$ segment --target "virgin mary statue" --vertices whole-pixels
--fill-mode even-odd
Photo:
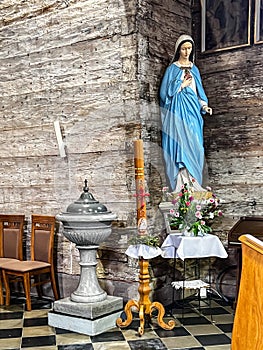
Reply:
[[[163,150],[167,176],[170,183],[171,190],[175,192],[179,192],[185,183],[191,183],[196,191],[207,191],[202,188],[204,161],[203,132],[203,119],[202,115],[206,113],[212,114],[212,110],[208,105],[208,100],[202,85],[201,77],[198,69],[194,62],[194,42],[191,36],[187,35],[181,35],[177,41],[175,47],[175,53],[171,63],[166,70],[160,88],[160,101],[162,125],[162,146]]]

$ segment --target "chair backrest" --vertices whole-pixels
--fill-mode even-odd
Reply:
[[[56,220],[54,216],[37,215],[33,214],[32,216],[31,237],[31,259],[34,260],[46,262],[52,264],[53,260],[53,255],[54,237]]]
[[[262,239],[263,237],[263,216],[255,216],[247,217],[249,216],[244,216],[239,219],[230,230],[228,234],[228,245],[231,246],[241,246],[241,242],[239,241],[239,237],[242,235],[246,234],[250,234],[254,236],[255,237]]]
[[[18,259],[21,260],[23,259],[23,236],[25,220],[25,215],[20,215],[4,214],[0,216],[0,255],[1,257]]]

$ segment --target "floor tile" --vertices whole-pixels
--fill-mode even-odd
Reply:
[[[17,319],[22,319],[23,317],[23,312],[1,312],[0,315],[0,320],[4,320]]]
[[[232,333],[225,333],[227,337],[228,336],[232,341]]]
[[[28,318],[24,319],[24,323],[23,326],[26,327],[42,326],[46,325],[47,327],[48,323],[48,318],[46,317],[41,317],[37,318]]]
[[[0,349],[6,349],[4,350],[15,349],[20,349],[21,340],[20,336],[19,338],[16,338],[8,339],[8,342],[7,339],[0,339]]]
[[[72,345],[60,345],[56,348],[59,350],[94,350],[94,346],[93,348],[92,344],[76,344]]]
[[[199,335],[210,334],[214,334],[223,333],[217,326],[210,324],[206,324],[208,325],[198,325],[190,326],[192,325],[186,326],[185,325],[185,329],[192,335]]]
[[[161,338],[171,337],[182,336],[187,336],[191,334],[183,327],[175,327],[171,330],[164,330],[160,328],[156,330],[155,331],[157,335]]]
[[[58,334],[57,332],[56,339],[56,344],[59,345],[65,345],[84,344],[90,344],[91,342],[90,336],[86,335],[79,334],[71,332],[66,332],[68,333],[64,333]]]
[[[38,346],[30,347],[26,347],[26,350],[57,350],[57,346],[55,345],[51,346]]]
[[[0,323],[0,329],[5,329],[18,328],[22,328],[23,326],[23,319],[10,319],[8,320],[1,320]]]
[[[190,317],[178,318],[181,324],[186,325],[191,325],[204,324],[208,324],[211,322],[208,319],[202,316],[196,316],[194,317]]]
[[[0,313],[6,312],[10,313],[11,312],[24,312],[25,308],[24,305],[18,305],[14,304],[16,305],[3,306],[5,305],[1,306],[0,307]]]
[[[229,314],[229,312],[225,309],[221,307],[212,307],[214,308],[209,309],[211,308],[206,308],[202,309],[201,313],[204,315],[212,315],[210,314],[214,315]]]
[[[10,329],[1,329],[0,332],[0,339],[6,338],[10,339],[11,338],[20,338],[22,335],[22,328],[14,328]]]
[[[124,342],[120,342],[116,341],[117,342],[101,343],[95,343],[91,345],[94,347],[90,349],[99,350],[130,350],[130,348],[127,342],[123,341]],[[81,348],[80,350],[82,350]]]
[[[226,323],[230,324],[228,323],[233,323],[233,315],[229,314],[225,314],[223,315],[214,315],[213,318],[214,321],[217,325],[217,323],[222,324]]]
[[[130,329],[126,329],[128,330],[122,330],[122,333],[126,341],[132,340],[136,340],[140,339],[142,340],[147,339],[151,339],[158,338],[158,336],[155,330],[148,329],[144,331],[143,335],[141,337],[138,333],[138,330]]]
[[[195,311],[192,310],[188,312],[184,312],[184,317],[196,317],[198,313]],[[183,315],[181,311],[179,313],[178,310],[175,310],[173,313],[174,317],[178,319],[183,317]]]
[[[56,345],[56,339],[54,335],[52,336],[43,336],[27,337],[23,337],[22,340],[22,348],[27,348],[31,347],[35,348],[40,346],[45,346]]]
[[[201,345],[194,337],[190,336],[184,336],[182,337],[176,337],[166,338],[162,338],[163,343],[165,344],[168,349],[185,349],[197,347],[201,347]]]
[[[60,328],[55,328],[55,333],[58,334],[63,334],[72,333],[77,334],[79,333],[75,333],[69,330],[64,329]]]
[[[167,348],[164,344],[160,339],[148,339],[146,340],[142,340],[128,341],[129,345],[131,350],[167,350]]]
[[[193,346],[195,347],[180,348],[180,349],[176,348],[172,348],[170,349],[169,347],[169,350],[205,350],[205,348],[203,347],[197,346]]]
[[[225,308],[225,309],[231,313],[233,313],[233,307],[229,305],[223,307]]]
[[[233,328],[233,324],[232,323],[228,323],[222,324],[217,323],[216,326],[220,329],[225,333],[231,333]]]
[[[231,342],[231,340],[224,334],[211,334],[209,335],[197,335],[195,338],[204,346],[219,345],[230,344]]]
[[[38,310],[26,311],[24,313],[24,319],[38,318],[47,317],[48,317],[48,314],[49,310],[43,309],[36,309]]]
[[[94,336],[89,337],[91,338],[92,343],[101,342],[118,341],[124,341],[125,339],[121,331],[115,331],[111,332],[107,332]]]
[[[205,350],[231,350],[231,345],[214,345],[216,346],[211,346],[205,347]]]
[[[47,336],[54,335],[55,333],[51,327],[47,326],[37,326],[33,327],[24,327],[23,330],[23,337],[30,337]]]

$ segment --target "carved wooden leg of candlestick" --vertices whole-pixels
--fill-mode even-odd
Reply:
[[[143,335],[145,326],[145,310],[144,305],[140,305],[139,315],[140,321],[140,325],[138,329],[138,332],[140,336]]]
[[[129,300],[126,305],[124,311],[126,315],[127,319],[123,321],[122,318],[118,318],[116,322],[117,326],[121,327],[125,327],[129,326],[132,321],[132,317],[133,319],[131,308],[134,307],[139,311],[140,307],[138,302],[134,300]]]
[[[132,321],[132,315],[131,308],[135,306],[139,313],[140,323],[138,330],[139,335],[143,335],[144,331],[145,323],[145,317],[151,320],[152,312],[154,309],[158,309],[158,314],[157,321],[160,326],[161,327],[166,330],[170,330],[174,328],[175,324],[175,320],[171,320],[166,324],[163,319],[165,312],[163,305],[159,302],[155,302],[151,303],[149,296],[151,291],[149,283],[150,281],[149,268],[149,264],[148,260],[140,258],[139,263],[140,267],[139,282],[139,286],[138,290],[140,297],[139,302],[132,300],[128,301],[126,305],[124,310],[126,314],[127,318],[124,322],[121,318],[118,318],[116,322],[117,326],[122,327],[127,327]]]
[[[157,321],[160,326],[161,327],[166,330],[172,330],[175,326],[175,321],[173,320],[169,320],[168,323],[165,323],[163,320],[164,314],[165,316],[165,311],[163,305],[158,302],[153,302],[151,305],[151,314],[154,309],[156,309],[159,311],[158,314]]]

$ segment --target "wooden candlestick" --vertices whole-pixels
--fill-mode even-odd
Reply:
[[[126,305],[124,311],[126,314],[126,320],[122,320],[121,317],[117,319],[116,324],[120,327],[128,327],[132,321],[133,316],[132,309],[134,307],[139,311],[140,325],[138,331],[140,336],[144,334],[145,318],[146,317],[150,320],[154,309],[158,309],[158,315],[157,319],[159,326],[166,330],[170,330],[174,328],[175,324],[175,320],[169,320],[167,324],[163,320],[165,313],[164,307],[161,303],[157,302],[152,303],[149,297],[151,291],[150,284],[149,261],[139,256],[139,264],[140,268],[139,277],[139,284],[138,291],[140,296],[139,301],[129,300]],[[141,235],[147,235],[146,205],[145,200],[146,192],[145,194],[144,177],[144,169],[143,146],[143,140],[138,140],[134,142],[135,152],[135,172],[136,186],[137,208],[138,234]]]

